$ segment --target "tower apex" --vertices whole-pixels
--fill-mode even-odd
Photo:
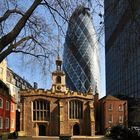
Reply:
[[[61,71],[62,60],[60,58],[59,53],[56,60],[56,69],[57,71]]]

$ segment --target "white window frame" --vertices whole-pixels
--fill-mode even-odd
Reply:
[[[119,118],[119,123],[123,123],[123,115],[120,115]]]
[[[114,104],[110,103],[108,109],[110,111],[114,110],[113,109],[113,105]]]
[[[3,73],[3,69],[4,68],[0,67],[0,72],[1,76]]]
[[[123,111],[123,105],[119,105],[119,111]]]
[[[113,115],[111,113],[109,116],[109,121],[107,122],[112,123],[113,123]],[[112,117],[110,117],[110,116],[111,116]],[[111,118],[111,121],[110,119]]]
[[[0,122],[1,122],[0,127],[0,129],[3,129],[3,118],[0,116],[1,121]]]
[[[11,122],[11,128],[14,128],[14,119],[12,119]]]
[[[10,110],[9,109],[10,104],[9,101],[6,101],[6,110]]]
[[[14,112],[14,104],[12,102],[11,107],[11,112]]]
[[[5,128],[8,129],[9,129],[9,118],[6,117],[5,122]]]
[[[2,106],[0,106],[0,108],[3,108],[3,100],[0,96],[0,98],[2,102]]]

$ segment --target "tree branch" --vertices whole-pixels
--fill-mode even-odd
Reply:
[[[8,55],[13,52],[13,48],[14,49],[25,41],[30,39],[33,37],[28,36],[24,38],[23,38],[14,44],[9,45],[9,47],[7,49],[0,53],[0,64],[4,58]]]
[[[63,17],[61,13],[56,10],[56,9],[49,5],[47,1],[45,0],[44,0],[46,5],[49,9],[51,9],[57,13],[61,18],[68,22],[68,21],[64,16]]]
[[[25,25],[27,21],[33,12],[36,8],[41,2],[43,0],[35,0],[31,7],[30,7],[24,15],[18,22],[12,31],[7,34],[8,35],[3,36],[0,40],[0,52],[9,44],[14,41],[14,40],[19,34],[22,29]]]
[[[58,4],[63,11],[65,17],[67,17],[66,14],[66,12],[61,3],[60,0],[57,0]]]
[[[13,46],[13,48],[15,48],[27,40],[32,39],[32,37],[30,36],[26,36],[28,37],[25,37],[20,40],[11,46]]]
[[[7,48],[9,49],[4,50],[1,54],[0,52],[0,64],[6,57],[7,56],[12,52],[13,46],[11,45]]]
[[[0,16],[0,24],[3,20],[4,22],[12,13],[16,13],[22,15],[23,17],[24,14],[20,11],[17,9],[13,9],[11,10],[7,10],[1,18]]]
[[[55,18],[55,17],[52,11],[50,10],[52,10],[50,6],[48,6],[48,8],[54,20],[54,21],[58,27],[59,28],[60,28],[64,35],[64,32],[62,28],[59,24]]]
[[[35,54],[28,52],[27,52],[20,50],[15,50],[11,52],[16,53],[20,53],[27,54],[33,56],[37,58],[41,57],[46,58],[48,58],[48,56],[41,54]]]

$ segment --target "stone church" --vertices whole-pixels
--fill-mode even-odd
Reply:
[[[52,86],[50,90],[36,89],[24,90],[20,92],[21,100],[20,109],[21,107],[20,120],[20,130],[24,132],[26,136],[53,136],[68,135],[72,136],[75,135],[79,135],[94,136],[95,134],[95,128],[94,107],[94,100],[93,91],[89,89],[89,92],[85,94],[82,93],[69,90],[66,86],[65,79],[65,74],[62,70],[61,68],[62,62],[59,57],[56,61],[56,69],[52,74]]]

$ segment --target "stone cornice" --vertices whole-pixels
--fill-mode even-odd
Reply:
[[[41,96],[53,98],[65,99],[70,98],[77,98],[87,100],[93,100],[94,96],[91,94],[85,94],[77,92],[71,91],[67,90],[69,91],[62,92],[58,92],[52,93],[51,90],[46,90],[40,89],[36,90],[32,89],[34,90],[28,90],[20,91],[20,96],[22,97],[37,96]]]

